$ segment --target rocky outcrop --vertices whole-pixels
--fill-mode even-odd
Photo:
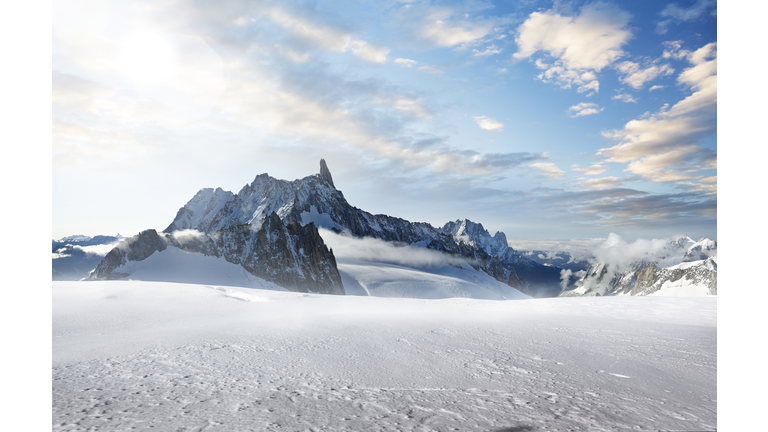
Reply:
[[[152,229],[143,231],[136,235],[123,241],[110,251],[85,280],[112,280],[124,278],[129,274],[118,271],[127,261],[142,261],[151,255],[156,252],[165,250],[167,247],[167,242],[155,230]]]
[[[121,243],[111,251],[91,273],[86,280],[112,280],[130,277],[122,267],[129,261],[142,261],[154,253],[162,251],[169,247],[175,247],[185,251],[223,258],[230,263],[241,265],[249,273],[293,291],[343,295],[345,293],[332,251],[327,248],[314,225],[285,224],[273,211],[257,231],[249,224],[232,225],[211,234],[196,232],[181,236],[165,233],[158,234],[155,230],[147,230]]]
[[[226,204],[234,199],[235,195],[220,188],[204,188],[199,191],[186,205],[179,209],[176,216],[173,221],[163,232],[172,232],[197,226],[200,222],[212,217],[222,209]]]
[[[705,238],[701,239],[693,245],[689,247],[683,259],[683,262],[689,262],[693,261],[704,260],[717,254],[717,242]]]
[[[327,182],[331,187],[335,188],[331,174],[324,159],[320,159],[320,174],[321,178]]]
[[[650,265],[638,273],[636,282],[630,293],[633,295],[648,295],[658,291],[666,285],[668,287],[680,287],[688,285],[694,285],[705,286],[708,290],[707,294],[712,295],[717,295],[717,264],[714,259],[710,258],[705,260],[701,260],[694,265],[682,265],[669,268],[660,268],[655,265]]]

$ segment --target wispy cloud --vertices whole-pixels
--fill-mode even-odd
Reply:
[[[419,34],[422,38],[430,41],[438,46],[445,47],[450,47],[470,43],[482,39],[493,32],[496,21],[487,19],[471,19],[465,14],[461,14],[449,7],[432,7],[429,13],[422,23]]]
[[[362,261],[397,264],[409,267],[422,268],[429,268],[450,265],[461,265],[465,260],[446,253],[405,244],[399,244],[369,237],[359,238],[345,233],[337,234],[332,231],[321,228],[318,230],[323,240],[333,251],[337,261]]]
[[[567,111],[571,117],[578,117],[596,114],[604,110],[595,103],[581,103],[570,107]]]
[[[606,177],[602,178],[589,179],[581,181],[578,185],[579,187],[589,189],[600,189],[615,188],[619,187],[623,183],[623,179],[616,177]]]
[[[419,67],[418,66],[418,70],[428,73],[429,73],[437,75],[443,75],[444,71],[442,67],[437,66],[433,65],[424,65]]]
[[[450,48],[461,52],[473,48],[481,52],[480,46],[487,46],[505,37],[509,26],[513,21],[512,17],[504,15],[498,16],[492,4],[484,2],[448,2],[424,0],[391,8],[386,20],[393,26],[397,26],[401,40],[410,46],[422,49],[439,48]],[[486,55],[490,55],[495,48],[491,48]]]
[[[431,113],[424,106],[419,99],[407,96],[399,96],[401,97],[378,98],[374,98],[371,102],[374,106],[383,105],[391,106],[401,112],[412,115],[420,119],[428,119],[432,117]]]
[[[629,103],[637,103],[637,100],[632,95],[624,93],[620,93],[620,94],[615,95],[610,99],[614,100],[618,100],[622,102]]]
[[[578,165],[574,165],[571,169],[584,175],[597,175],[601,174],[607,170],[606,167],[599,164],[594,164],[589,167],[585,168],[578,168]]]
[[[474,56],[486,57],[500,53],[503,50],[499,49],[496,45],[491,45],[485,48],[485,50],[481,51],[477,49],[473,49],[472,51]]]
[[[630,61],[626,61],[616,65],[616,69],[623,75],[620,79],[620,81],[636,89],[642,88],[645,83],[654,79],[660,76],[667,76],[674,73],[674,69],[670,66],[666,64],[660,65],[652,64],[644,68],[640,64]]]
[[[311,20],[305,19],[298,15],[289,13],[278,7],[264,8],[264,13],[276,24],[281,26],[309,43],[315,44],[326,50],[340,52],[352,51],[354,55],[364,60],[377,63],[384,63],[389,52],[388,48],[372,44],[362,40],[354,38],[352,34],[329,25],[324,25]]]
[[[707,16],[717,16],[717,0],[699,0],[687,8],[678,6],[678,3],[670,3],[658,14],[664,19],[657,23],[656,33],[661,34],[666,34],[670,25],[674,23],[694,21]]]
[[[543,162],[531,164],[528,166],[541,172],[546,179],[551,180],[556,180],[560,179],[565,176],[566,173],[555,165],[554,163]]]

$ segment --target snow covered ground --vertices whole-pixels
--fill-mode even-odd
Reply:
[[[465,262],[462,269],[448,265],[431,268],[423,268],[419,269],[395,264],[343,259],[338,261],[338,267],[346,293],[350,295],[430,299],[463,298],[488,299],[497,300],[531,298],[516,289],[500,282],[483,272],[475,270]]]
[[[505,301],[458,298],[437,300],[352,296],[330,296],[224,286],[162,282],[115,281],[107,282],[52,282],[53,336],[53,430],[274,431],[602,431],[715,430],[717,422],[717,298],[613,297],[536,299]]]

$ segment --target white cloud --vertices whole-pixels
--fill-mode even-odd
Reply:
[[[665,88],[665,86],[659,85],[655,85],[651,87],[650,86],[649,91],[652,91],[661,89]]]
[[[596,114],[602,111],[605,108],[599,108],[596,103],[587,103],[585,102],[572,106],[566,111],[571,113],[571,117],[577,117]]]
[[[717,163],[716,152],[699,144],[702,139],[716,132],[717,124],[717,43],[710,43],[688,55],[689,62],[694,66],[685,69],[678,77],[677,82],[691,88],[695,92],[671,107],[664,106],[660,111],[629,122],[622,129],[603,132],[603,136],[620,142],[615,146],[602,149],[597,153],[607,161],[629,163],[627,171],[654,182],[671,182],[687,188],[706,188],[714,195],[716,188],[709,179],[705,181],[700,172],[716,169]]]
[[[610,99],[614,100],[618,100],[627,103],[637,103],[637,101],[632,95],[628,94],[617,94]]]
[[[410,114],[421,119],[428,119],[432,117],[428,110],[426,110],[419,100],[415,98],[404,96],[399,97],[387,98],[375,98],[370,102],[374,105],[389,105],[402,112]]]
[[[266,79],[252,79],[255,75],[253,69],[243,70],[234,69],[229,72],[234,82],[221,102],[222,112],[232,123],[290,139],[297,139],[324,146],[329,142],[363,151],[382,159],[392,161],[407,169],[423,168],[434,173],[447,173],[453,176],[487,176],[520,164],[541,159],[538,155],[526,154],[482,154],[454,149],[444,145],[427,147],[413,146],[411,141],[400,136],[401,130],[383,132],[370,118],[371,101],[376,105],[389,106],[401,112],[426,117],[430,115],[417,98],[398,95],[382,95],[360,101],[361,107],[335,102],[324,97],[311,98],[309,94],[301,92],[294,86],[280,87]],[[380,113],[388,122],[388,126],[397,125],[400,121],[384,113]],[[329,84],[344,85],[343,81],[334,81]],[[326,90],[330,85],[316,84]],[[355,82],[355,91],[360,91]]]
[[[402,58],[398,58],[394,60],[394,62],[400,65],[405,67],[409,67],[409,68],[418,63],[417,62],[417,61],[409,59]]]
[[[553,163],[541,162],[543,163],[538,163],[530,164],[529,167],[542,172],[545,178],[549,180],[557,180],[565,176],[565,172],[559,168]]]
[[[434,74],[437,75],[443,75],[444,73],[443,69],[439,67],[432,65],[424,65],[419,67],[418,66],[418,70],[428,73]]]
[[[589,179],[584,180],[577,185],[582,188],[591,189],[599,189],[614,188],[620,186],[623,182],[622,178],[614,177],[606,177],[602,178]]]
[[[585,175],[597,175],[601,174],[607,170],[606,167],[599,164],[594,164],[589,167],[585,168],[580,168],[576,165],[572,166],[572,170],[581,173]]]
[[[636,89],[642,88],[645,83],[654,79],[660,76],[667,76],[674,73],[674,69],[670,66],[666,64],[660,66],[654,64],[642,69],[639,64],[631,61],[625,61],[615,66],[617,70],[625,76],[620,77],[620,81],[627,84]]]
[[[499,53],[503,50],[499,49],[496,45],[489,45],[484,51],[480,51],[476,49],[473,49],[473,56],[478,56],[485,57]]]
[[[385,47],[374,45],[362,40],[354,39],[352,35],[336,28],[316,23],[302,18],[295,14],[289,14],[275,6],[264,10],[265,14],[274,22],[297,36],[322,48],[329,51],[340,52],[352,51],[354,55],[364,60],[377,63],[382,63],[386,61],[386,57],[390,50]]]
[[[598,90],[599,86],[594,72],[598,72],[624,55],[621,48],[633,35],[627,28],[631,17],[628,13],[608,4],[599,2],[584,6],[579,16],[563,16],[553,10],[545,12],[535,12],[518,28],[516,40],[519,49],[512,57],[519,59],[530,57],[539,51],[543,51],[556,60],[551,64],[537,61],[537,67],[546,70],[537,77],[543,81],[556,83],[563,88],[569,88],[573,85],[579,86],[579,91]]]
[[[386,63],[387,55],[390,51],[388,48],[376,45],[370,44],[364,41],[359,40],[355,40],[350,43],[350,48],[355,55],[360,58],[367,61],[377,63]]]
[[[431,9],[429,15],[424,21],[419,32],[419,36],[430,41],[438,46],[447,47],[471,43],[481,39],[494,32],[495,21],[482,19],[474,21],[470,18],[468,14],[462,14],[456,13],[453,9],[445,7],[436,7]]]
[[[660,34],[665,34],[668,30],[668,26],[673,23],[693,21],[705,16],[716,16],[717,12],[717,0],[699,0],[688,8],[682,8],[675,3],[670,3],[660,12],[660,16],[667,19],[660,21],[657,25],[656,32]]]
[[[477,116],[473,117],[476,122],[480,128],[485,130],[492,131],[502,131],[504,125],[496,120],[483,116]]]
[[[667,41],[663,42],[665,49],[663,53],[662,57],[667,59],[671,58],[679,60],[685,58],[691,54],[690,51],[682,49],[682,45],[683,41],[679,40],[677,41]]]

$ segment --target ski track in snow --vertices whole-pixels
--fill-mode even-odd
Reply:
[[[53,431],[533,431],[716,430],[717,311],[715,298],[569,298],[505,301],[463,299],[429,300],[316,295],[241,288],[153,282],[53,282]]]

